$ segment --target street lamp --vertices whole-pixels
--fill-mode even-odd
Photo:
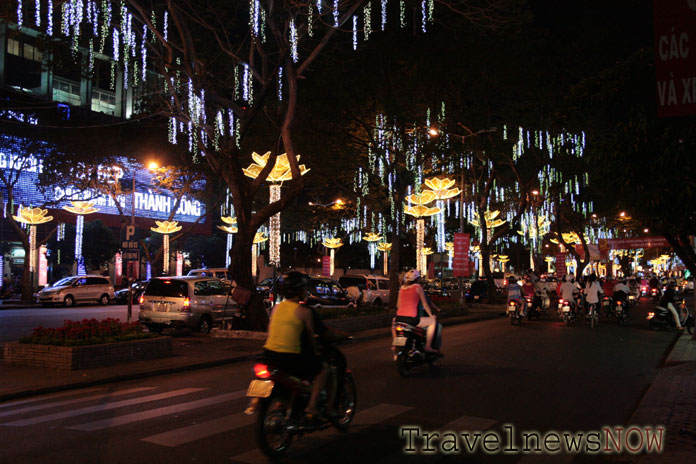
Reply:
[[[77,275],[85,275],[86,273],[84,265],[84,260],[82,254],[82,248],[84,224],[84,216],[93,213],[98,212],[98,208],[94,208],[95,201],[71,201],[72,206],[64,206],[63,209],[68,211],[77,215],[76,233],[75,242],[75,259],[77,263]]]

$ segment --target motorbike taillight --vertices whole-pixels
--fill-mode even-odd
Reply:
[[[271,374],[269,368],[267,364],[259,363],[258,363],[254,365],[254,371],[257,378],[263,379],[267,379],[271,377]]]
[[[647,318],[648,319],[652,319],[655,315],[655,313],[653,312],[649,312]]]

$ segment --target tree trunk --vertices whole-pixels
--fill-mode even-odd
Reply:
[[[33,303],[33,287],[32,276],[30,270],[30,254],[29,249],[25,246],[25,260],[23,269],[21,285],[22,303],[28,304]]]
[[[490,261],[490,246],[487,245],[485,246],[480,245],[481,257],[482,260],[481,265],[483,268],[487,283],[488,291],[488,304],[496,304],[497,298],[497,294],[495,282],[491,272]]]
[[[231,252],[231,258],[228,278],[235,280],[240,287],[250,290],[252,295],[246,308],[245,317],[241,329],[254,331],[265,332],[268,326],[268,315],[263,300],[256,291],[256,286],[251,274],[252,252],[252,248],[255,231],[252,231],[250,226],[239,224],[238,231]]]

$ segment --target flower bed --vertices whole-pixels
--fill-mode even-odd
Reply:
[[[18,342],[5,343],[3,347],[3,356],[5,362],[41,367],[49,367],[61,369],[84,369],[101,367],[119,363],[172,356],[172,347],[171,338],[143,332],[141,327],[137,324],[122,323],[117,320],[109,319],[102,321],[92,319],[75,322],[66,320],[63,327],[54,329],[36,328],[31,336],[25,337]]]

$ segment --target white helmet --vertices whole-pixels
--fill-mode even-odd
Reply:
[[[418,270],[414,269],[413,269],[409,271],[408,271],[404,277],[404,281],[407,282],[415,282],[421,276]]]

